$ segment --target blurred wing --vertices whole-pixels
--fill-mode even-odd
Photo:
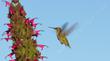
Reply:
[[[62,27],[62,31],[64,31],[68,24],[68,22],[67,22],[65,23],[64,23]]]
[[[67,36],[68,35],[73,31],[74,31],[76,27],[78,24],[79,23],[77,23],[73,24],[69,29],[63,31],[63,34]]]

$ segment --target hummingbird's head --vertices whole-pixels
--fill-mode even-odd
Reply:
[[[55,29],[56,31],[60,31],[62,29],[60,27],[56,27]]]
[[[48,27],[52,29],[53,29],[57,32],[59,32],[57,33],[61,32],[61,27]]]

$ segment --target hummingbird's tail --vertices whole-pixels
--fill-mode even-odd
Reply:
[[[70,48],[72,47],[68,44],[67,46]]]

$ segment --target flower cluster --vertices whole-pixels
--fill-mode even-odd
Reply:
[[[35,21],[33,20],[37,19],[36,17],[31,19],[30,18],[26,18],[26,14],[23,7],[19,2],[19,1],[15,3],[13,2],[14,0],[11,2],[11,3],[7,1],[6,2],[6,6],[9,6],[9,11],[8,18],[10,19],[10,23],[7,23],[3,25],[7,25],[8,29],[9,30],[5,31],[5,33],[7,37],[8,38],[2,38],[4,39],[8,42],[10,40],[14,41],[13,42],[12,46],[10,46],[10,47],[12,51],[13,52],[9,54],[5,57],[9,57],[12,59],[8,61],[21,61],[19,60],[24,61],[39,61],[39,59],[43,60],[43,58],[47,58],[46,56],[42,56],[38,49],[37,49],[38,47],[42,49],[41,50],[45,49],[43,48],[48,46],[41,44],[37,44],[37,40],[32,39],[33,36],[37,37],[41,34],[39,33],[43,30],[35,30],[36,26],[40,23],[35,23]],[[15,54],[16,59],[13,59],[13,57],[11,57]],[[16,5],[15,7],[12,3],[16,4]],[[17,8],[19,9],[14,9]]]

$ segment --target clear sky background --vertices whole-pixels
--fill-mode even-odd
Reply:
[[[49,46],[50,47],[46,48],[42,51],[43,55],[45,55],[49,58],[44,60],[47,61],[110,61],[110,0],[21,0],[22,5],[23,5],[25,10],[27,13],[27,17],[33,18],[34,17],[38,17],[38,20],[35,21],[44,25],[38,27],[37,29],[41,29],[45,30],[45,32],[41,32],[41,37],[40,35],[37,39],[39,44],[40,43],[45,44]],[[78,28],[67,37],[69,41],[72,48],[65,47],[65,46],[60,44],[56,37],[55,32],[54,30],[48,28],[48,26],[54,26],[52,27],[58,26],[62,26],[65,22],[69,22],[69,26],[77,22],[79,23]],[[6,26],[3,26],[3,24],[9,22],[7,17],[8,9],[9,8],[5,7],[3,2],[0,2],[0,34],[0,38],[4,37],[6,37],[1,35],[7,28]],[[0,61],[7,61],[10,59],[8,58],[4,58],[5,56],[11,52],[9,48],[10,45],[11,47],[11,42],[7,42],[3,40],[1,41],[0,42]]]

